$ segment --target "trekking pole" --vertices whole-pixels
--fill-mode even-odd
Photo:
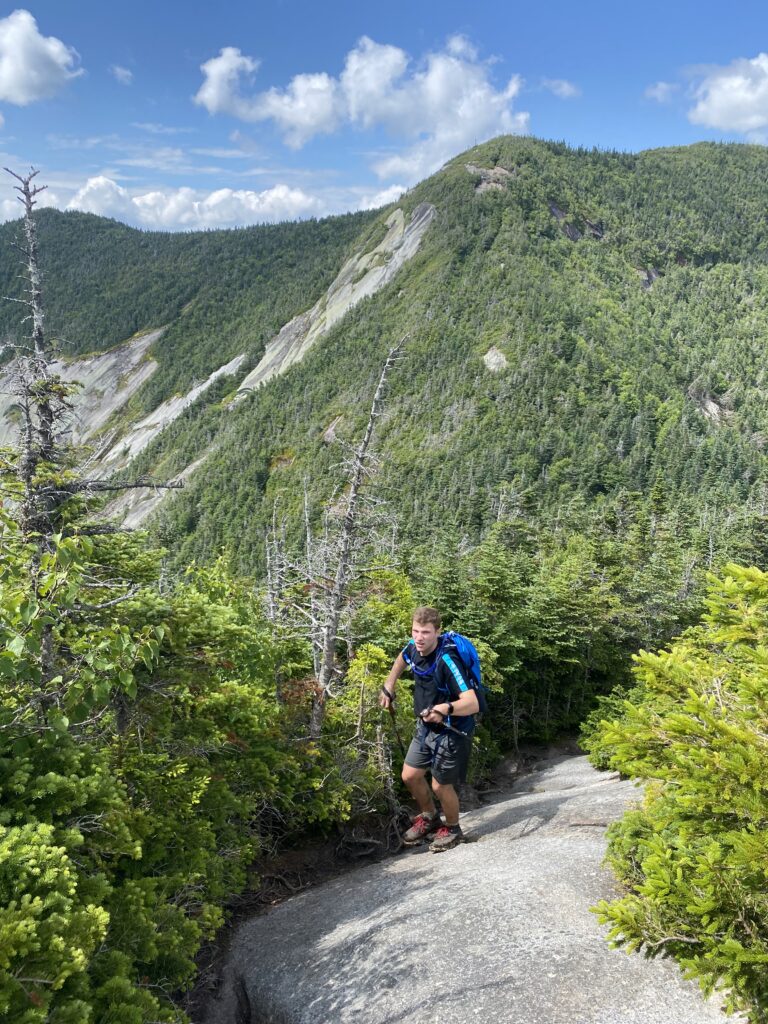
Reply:
[[[384,686],[382,686],[382,690],[389,698],[388,708],[390,715],[393,730],[403,757],[404,759],[406,755],[406,751],[397,726],[395,709],[394,704],[394,698]]]
[[[442,729],[455,733],[460,736],[466,738],[469,734],[462,731],[450,725],[444,720],[440,724]],[[430,712],[433,709],[431,707],[426,709],[422,713],[422,717]]]

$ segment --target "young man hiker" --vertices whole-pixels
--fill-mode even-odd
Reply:
[[[474,716],[479,710],[479,702],[472,680],[452,644],[441,642],[441,616],[435,608],[421,607],[414,610],[412,622],[412,639],[396,659],[380,694],[380,704],[387,709],[394,700],[397,681],[409,666],[415,677],[414,706],[418,721],[415,735],[406,754],[402,777],[420,812],[403,838],[406,845],[416,845],[434,833],[430,847],[431,852],[442,852],[458,844],[462,837],[459,821],[459,800],[455,785],[465,780],[475,722]],[[445,817],[445,824],[441,823],[426,777],[428,770],[431,774],[431,787],[441,804]]]

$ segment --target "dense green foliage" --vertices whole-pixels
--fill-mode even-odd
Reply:
[[[257,360],[269,338],[288,320],[314,302],[333,279],[350,246],[373,216],[369,213],[228,231],[178,233],[144,232],[92,215],[43,209],[36,214],[41,253],[48,332],[64,357],[110,348],[141,330],[169,325],[165,335],[152,352],[161,364],[141,396],[141,408],[148,410],[175,392],[186,390],[242,351]],[[19,221],[0,225],[0,289],[3,295],[18,296],[22,286],[11,241],[19,234]],[[18,336],[18,309],[8,302],[0,307],[0,330],[6,338]]]
[[[408,331],[413,335],[398,373],[392,378],[389,415],[382,426],[380,492],[396,504],[404,538],[410,546],[436,530],[459,532],[475,543],[502,511],[523,503],[536,523],[565,517],[574,502],[619,515],[627,494],[659,492],[669,507],[689,501],[696,529],[712,528],[713,543],[727,532],[734,509],[766,510],[765,441],[768,436],[763,390],[763,338],[768,330],[768,269],[764,262],[768,232],[761,212],[768,157],[760,146],[702,146],[634,155],[577,151],[528,139],[498,139],[466,154],[409,193],[404,206],[431,201],[439,211],[417,254],[390,286],[351,312],[303,361],[232,410],[217,404],[235,384],[230,381],[184,415],[141,458],[140,467],[166,474],[180,470],[214,443],[204,468],[162,514],[161,537],[185,563],[191,556],[209,558],[226,545],[244,570],[262,569],[262,536],[277,497],[298,530],[304,478],[318,509],[339,482],[337,447],[323,441],[323,432],[340,415],[339,436],[359,437],[377,372],[389,343]],[[475,164],[503,166],[512,172],[504,191],[475,192],[477,178],[465,169],[470,158]],[[505,355],[508,368],[493,374],[481,360],[492,345]],[[563,225],[585,228],[584,236],[573,241]],[[649,270],[660,275],[647,288]],[[714,548],[715,561],[730,552]]]
[[[178,1020],[172,993],[188,984],[199,943],[219,925],[226,900],[244,885],[250,859],[277,838],[393,804],[386,719],[377,708],[378,689],[409,628],[412,605],[431,602],[480,646],[493,710],[479,737],[477,768],[525,736],[545,740],[576,727],[603,694],[588,741],[595,761],[654,782],[646,805],[614,830],[612,855],[631,895],[602,911],[628,943],[676,953],[706,985],[732,985],[735,1003],[765,1014],[765,924],[762,790],[766,582],[759,570],[736,570],[709,596],[707,618],[663,655],[643,655],[631,690],[632,653],[661,648],[701,614],[707,572],[732,559],[765,567],[768,560],[764,338],[768,329],[768,226],[763,213],[768,157],[762,147],[708,145],[634,155],[579,151],[530,139],[503,137],[460,157],[402,199],[406,212],[425,200],[438,210],[417,255],[388,287],[353,310],[299,363],[236,406],[226,403],[238,380],[219,380],[141,455],[129,472],[169,476],[211,451],[184,491],[166,502],[151,529],[167,555],[134,537],[87,537],[77,507],[41,560],[4,511],[0,584],[0,947],[0,1013],[25,1024]],[[169,325],[155,352],[161,364],[128,413],[152,407],[243,351],[255,358],[280,325],[315,302],[349,252],[369,247],[385,216],[365,214],[297,225],[173,236],[138,232],[89,216],[40,211],[50,324],[66,352],[102,348],[150,326]],[[302,552],[306,491],[310,524],[321,536],[324,508],[337,502],[346,448],[322,437],[334,419],[341,442],[360,438],[385,351],[407,331],[412,337],[391,382],[376,438],[382,465],[369,489],[391,509],[398,529],[351,590],[322,744],[305,742],[314,686],[311,651],[293,619],[266,620],[257,583],[264,568],[264,541],[276,504],[290,554]],[[508,169],[505,188],[480,192],[467,162]],[[407,736],[410,707],[405,684],[400,691],[398,728]],[[305,614],[314,594],[309,583],[287,596]],[[482,360],[493,345],[507,366],[493,373]],[[9,257],[0,274],[8,293],[15,269]],[[57,669],[41,668],[52,643]]]
[[[629,891],[623,898],[597,908],[616,942],[630,949],[642,948],[647,955],[672,954],[706,991],[725,988],[729,1008],[745,1010],[750,1021],[760,1024],[768,1019],[768,671],[768,575],[758,570],[728,566],[725,577],[712,582],[702,623],[682,635],[667,651],[640,654],[635,671],[638,684],[611,719],[593,724],[589,739],[594,757],[629,776],[648,783],[642,805],[610,828],[610,861]]]
[[[15,523],[5,514],[2,523],[3,570],[0,580],[0,797],[0,1017],[22,1024],[119,1024],[182,1020],[170,997],[193,979],[195,953],[223,922],[222,905],[244,886],[253,855],[312,822],[338,821],[347,813],[349,789],[322,752],[292,742],[274,698],[274,665],[278,654],[249,585],[230,578],[223,565],[192,571],[170,592],[157,584],[160,552],[147,552],[138,537],[58,537],[35,572],[36,546],[21,542]],[[53,668],[45,671],[46,649],[54,652]],[[125,599],[114,604],[116,579]]]

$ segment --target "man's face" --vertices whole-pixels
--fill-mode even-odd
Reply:
[[[428,623],[421,623],[414,620],[412,624],[412,637],[418,653],[422,656],[429,655],[436,647],[439,634],[439,630],[432,624]]]

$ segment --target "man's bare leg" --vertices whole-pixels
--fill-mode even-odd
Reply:
[[[458,824],[459,820],[459,798],[455,788],[452,784],[440,784],[434,778],[432,781],[432,789],[440,802],[447,826],[454,826]]]
[[[415,801],[420,812],[429,816],[433,816],[437,813],[434,801],[425,777],[425,770],[414,768],[409,765],[404,764],[402,774],[402,779]]]

